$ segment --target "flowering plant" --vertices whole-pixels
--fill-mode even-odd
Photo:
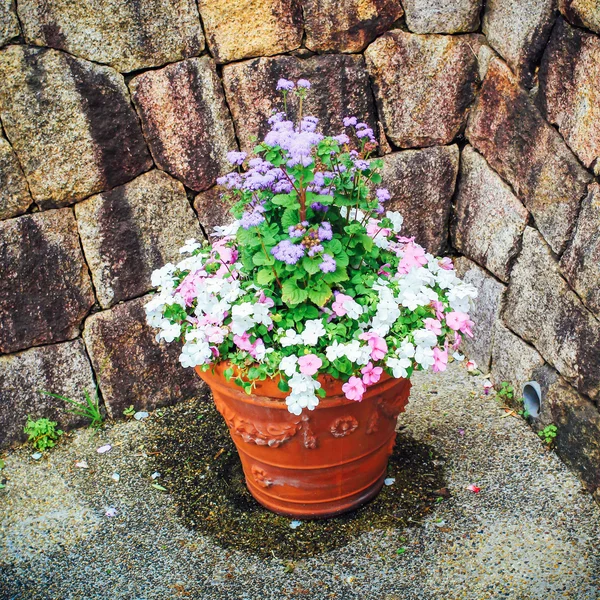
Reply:
[[[311,84],[302,78],[295,83],[282,79],[278,83],[286,110],[288,101],[297,102],[298,123],[288,120],[284,111],[269,117],[270,131],[254,150],[254,158],[243,152],[230,152],[227,159],[238,168],[217,181],[225,190],[223,196],[233,202],[234,223],[215,229],[213,244],[189,240],[180,251],[184,257],[178,264],[168,264],[153,273],[152,284],[159,289],[146,306],[148,324],[159,329],[157,340],[184,342],[180,360],[184,366],[208,368],[218,362],[229,361],[224,375],[251,393],[254,381],[277,377],[280,390],[290,392],[286,400],[290,413],[299,414],[305,409],[313,410],[325,393],[317,377],[323,373],[345,382],[342,389],[348,399],[360,401],[367,388],[379,381],[384,373],[396,378],[409,378],[415,369],[445,370],[450,352],[457,350],[463,334],[472,336],[468,299],[476,297],[476,289],[457,278],[451,259],[431,256],[411,238],[400,235],[403,219],[399,213],[384,209],[390,193],[380,185],[382,160],[370,158],[377,145],[372,129],[351,115],[343,119],[345,132],[330,137],[317,132],[318,118],[302,115],[302,105]]]

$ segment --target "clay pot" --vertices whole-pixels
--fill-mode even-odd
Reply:
[[[411,385],[409,380],[391,378],[384,374],[380,382],[370,387],[360,403],[346,399],[342,391],[342,383],[328,376],[318,378],[327,394],[314,411],[304,411],[299,417],[290,413],[285,402],[286,393],[279,390],[276,379],[257,382],[253,395],[248,395],[232,380],[228,382],[222,374],[229,364],[223,363],[204,373],[197,367],[198,374],[211,388],[216,407],[225,419],[240,456],[248,489],[257,501],[270,510],[283,515],[304,518],[323,518],[352,510],[374,497],[381,489],[386,473],[387,463],[395,442],[397,417],[407,404]]]

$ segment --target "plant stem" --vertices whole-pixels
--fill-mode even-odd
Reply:
[[[263,250],[264,254],[269,262],[271,258],[268,253],[262,237],[259,230],[257,228],[257,233],[260,240],[261,246]],[[270,265],[274,276],[277,283],[280,289],[282,289],[282,285],[276,273],[275,269],[273,265]]]

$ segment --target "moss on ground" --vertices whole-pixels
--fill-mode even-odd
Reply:
[[[291,560],[321,553],[345,545],[359,534],[372,530],[400,529],[419,521],[439,498],[433,493],[444,486],[443,473],[434,453],[428,446],[417,442],[401,431],[388,467],[389,476],[396,478],[393,486],[385,486],[376,498],[357,510],[338,517],[322,520],[305,521],[296,530],[290,527],[291,519],[271,513],[256,502],[246,488],[241,464],[225,423],[211,401],[197,401],[165,409],[163,416],[150,426],[148,449],[153,452],[151,468],[161,473],[161,483],[173,497],[185,525],[209,536],[222,547],[248,551],[260,556],[275,556],[282,559]]]

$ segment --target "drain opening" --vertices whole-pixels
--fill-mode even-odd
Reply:
[[[541,408],[542,394],[540,386],[537,381],[529,381],[524,384],[523,389],[523,400],[525,409],[532,417],[536,418],[539,416]]]

